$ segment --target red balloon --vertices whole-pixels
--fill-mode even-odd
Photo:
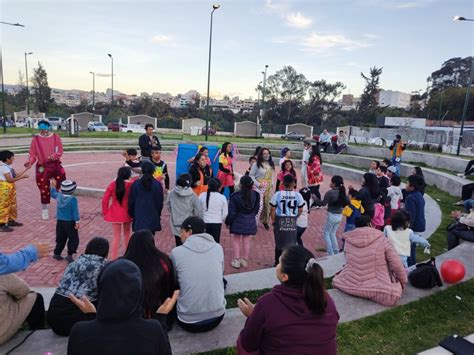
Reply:
[[[460,281],[464,278],[465,274],[465,268],[462,262],[456,259],[447,259],[442,263],[441,268],[441,274],[445,282],[450,283],[456,283]]]

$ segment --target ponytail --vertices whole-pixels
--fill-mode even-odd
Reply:
[[[115,181],[115,193],[116,197],[119,202],[120,206],[121,205],[126,192],[125,180],[126,180],[130,179],[131,175],[131,169],[128,167],[120,167],[117,173],[117,177]]]
[[[210,196],[212,192],[219,192],[221,185],[220,181],[218,179],[212,178],[208,181],[208,188],[206,194],[206,211],[208,211],[209,206]]]
[[[334,175],[331,180],[331,181],[339,191],[337,203],[339,206],[344,207],[348,204],[346,194],[346,190],[344,184],[343,178],[342,177],[338,175]]]

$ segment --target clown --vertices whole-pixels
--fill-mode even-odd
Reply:
[[[38,122],[39,134],[34,136],[31,143],[28,160],[25,164],[25,168],[30,168],[36,161],[36,183],[40,191],[42,210],[42,219],[45,220],[49,219],[48,206],[50,203],[50,179],[56,179],[56,186],[61,186],[61,182],[66,179],[65,172],[60,160],[63,153],[63,148],[61,138],[56,134],[51,132],[51,125],[47,120],[42,120]]]

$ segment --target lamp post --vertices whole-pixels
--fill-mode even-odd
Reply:
[[[464,125],[467,113],[471,87],[472,86],[472,82],[474,70],[474,61],[472,56],[471,58],[471,66],[466,93],[464,105],[462,115],[460,133],[458,141],[458,143],[456,155],[459,156],[462,143],[464,129]],[[474,23],[474,19],[469,19],[459,16],[455,16],[452,21],[473,21]]]
[[[260,98],[260,93],[262,89],[261,85],[262,83],[262,81],[260,81],[256,89],[258,97],[257,98],[257,105],[258,111],[256,121],[256,138],[260,137],[259,136],[259,132],[258,128],[259,122],[259,118],[261,113]]]
[[[26,85],[26,90],[27,94],[26,103],[26,112],[29,117],[29,86],[28,73],[27,56],[33,54],[33,52],[26,52],[24,53],[25,57],[25,67]]]
[[[6,125],[5,100],[4,82],[3,71],[3,56],[2,49],[0,46],[0,68],[2,99],[2,112],[3,130],[4,134],[7,132]],[[0,21],[0,24],[3,24],[18,27],[25,27],[24,25],[17,23],[11,23]]]
[[[93,78],[93,82],[92,99],[92,110],[94,114],[95,110],[95,72],[90,72],[90,74],[92,74]]]
[[[264,118],[265,110],[264,104],[265,102],[265,97],[266,81],[267,69],[269,65],[265,65],[265,70],[266,71],[262,72],[263,76],[263,83],[262,96],[261,117]],[[258,130],[258,126],[260,123],[261,122],[257,121],[257,132]],[[260,136],[260,132],[258,132],[258,136]]]
[[[114,79],[113,64],[113,57],[109,52],[108,56],[110,57],[111,61],[111,84],[112,88],[111,97],[111,109],[113,108],[114,98],[114,88],[113,81],[114,83],[113,77]]]
[[[220,6],[219,4],[215,4],[211,6],[213,8],[211,12],[210,21],[210,32],[209,47],[208,68],[208,73],[207,94],[206,116],[206,123],[205,140],[208,141],[209,121],[209,114],[210,84],[210,80],[211,60],[212,38],[213,15],[213,14]]]

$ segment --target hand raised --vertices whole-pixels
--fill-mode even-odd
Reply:
[[[254,308],[254,304],[247,298],[242,299],[238,299],[237,303],[239,308],[243,314],[247,317],[249,317],[252,313]]]
[[[38,254],[38,258],[42,258],[50,255],[54,248],[52,245],[45,243],[37,243],[33,244],[37,250]]]

